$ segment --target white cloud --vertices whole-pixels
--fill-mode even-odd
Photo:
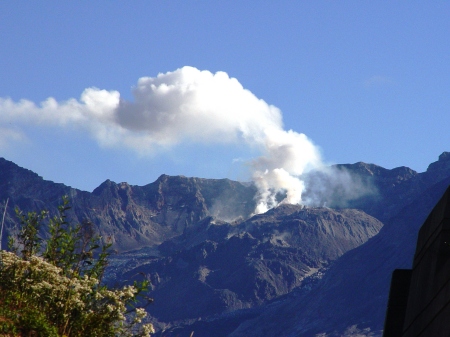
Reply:
[[[283,129],[281,113],[279,109],[258,98],[239,83],[237,79],[231,78],[224,72],[213,73],[190,67],[184,67],[175,71],[161,74],[156,77],[144,77],[139,79],[133,91],[134,101],[121,100],[119,92],[88,88],[82,94],[79,100],[73,98],[61,103],[50,97],[38,106],[33,102],[25,100],[14,102],[9,99],[0,99],[0,127],[7,123],[54,126],[73,129],[86,129],[102,146],[117,147],[127,147],[141,154],[156,153],[160,150],[166,150],[183,142],[206,144],[219,144],[236,143],[258,149],[261,153],[260,157],[252,160],[253,177],[259,189],[259,202],[257,212],[262,212],[277,204],[276,196],[278,192],[286,192],[286,198],[283,202],[300,203],[304,184],[299,178],[305,171],[322,165],[318,149],[305,135],[291,130],[287,131]]]
[[[9,147],[11,143],[22,141],[23,141],[27,138],[26,137],[22,131],[11,128],[4,127],[0,127],[0,149],[4,149]]]
[[[148,144],[161,145],[172,145],[181,141],[226,143],[238,141],[242,138],[250,142],[257,142],[262,143],[264,136],[264,130],[269,127],[281,128],[282,119],[280,111],[276,108],[259,99],[249,91],[245,89],[235,78],[230,78],[224,71],[213,74],[208,71],[203,71],[190,67],[186,67],[164,74],[160,74],[155,78],[141,78],[133,91],[135,101],[131,102],[122,101],[117,111],[117,119],[119,124],[126,129],[146,135]]]

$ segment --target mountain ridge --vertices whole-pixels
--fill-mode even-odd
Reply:
[[[72,208],[69,213],[69,220],[78,222],[89,219],[104,238],[110,237],[118,254],[113,258],[107,279],[111,282],[130,280],[138,272],[144,272],[152,283],[156,302],[149,310],[156,325],[165,337],[175,333],[187,337],[194,329],[197,336],[260,336],[269,335],[290,336],[342,336],[358,333],[362,336],[380,336],[391,269],[408,266],[414,247],[415,234],[423,219],[450,182],[450,152],[444,152],[425,172],[419,173],[407,167],[388,169],[372,164],[360,163],[335,165],[333,169],[341,185],[333,185],[326,176],[320,174],[310,179],[305,193],[311,193],[315,183],[327,183],[332,193],[315,196],[322,208],[293,205],[282,205],[254,217],[256,189],[254,185],[225,179],[209,179],[162,175],[152,183],[142,186],[117,183],[107,179],[91,192],[82,191],[47,180],[0,157],[0,200],[10,199],[5,220],[6,229],[2,242],[6,247],[6,235],[13,232],[17,223],[13,209],[17,206],[26,211],[45,208],[55,213],[63,195],[69,195]],[[347,182],[360,184],[361,190],[354,194],[344,188]],[[357,299],[374,302],[373,307]]]

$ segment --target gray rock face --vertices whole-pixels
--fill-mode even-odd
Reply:
[[[144,259],[130,261],[119,268],[115,278],[124,280],[131,279],[133,275],[150,275],[153,287],[152,295],[158,304],[148,308],[151,315],[160,321],[170,325],[170,322],[197,319],[235,310],[257,306],[286,294],[300,286],[305,278],[321,269],[346,252],[360,245],[378,233],[383,224],[360,210],[334,210],[323,208],[303,208],[302,206],[283,205],[275,209],[235,225],[214,223],[212,217],[205,223],[202,232],[207,234],[203,241],[193,245],[190,236],[196,236],[196,232],[186,232],[183,240],[172,240],[171,251],[165,248],[163,252],[166,256],[148,261]]]
[[[254,186],[224,179],[220,180],[162,176],[153,183],[143,186],[132,186],[125,183],[117,184],[108,180],[103,183],[91,193],[82,191],[44,180],[35,173],[19,167],[13,163],[0,158],[0,200],[10,199],[6,221],[6,229],[3,241],[5,245],[7,234],[16,222],[14,211],[15,206],[27,211],[45,208],[55,213],[63,195],[68,195],[72,208],[68,215],[71,221],[79,222],[88,218],[96,227],[99,234],[112,240],[115,249],[121,252],[149,246],[156,246],[171,238],[182,234],[185,230],[196,226],[199,221],[210,215],[224,218],[249,217],[255,206],[253,199],[256,192]]]

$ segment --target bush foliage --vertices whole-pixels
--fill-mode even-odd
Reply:
[[[111,289],[100,283],[108,260],[110,243],[101,245],[101,237],[94,234],[93,227],[88,221],[73,226],[67,222],[65,212],[69,209],[67,197],[63,197],[63,204],[58,209],[58,214],[48,220],[49,238],[45,240],[39,236],[39,230],[48,218],[48,211],[24,213],[16,209],[16,213],[21,223],[20,229],[15,239],[10,237],[9,244],[10,251],[0,250],[0,336],[39,336],[46,337],[99,336],[149,336],[154,331],[151,324],[140,325],[141,321],[146,315],[145,309],[134,307],[138,297],[147,289],[148,282],[137,283],[117,289]]]

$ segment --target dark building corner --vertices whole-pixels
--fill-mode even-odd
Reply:
[[[450,337],[450,186],[423,224],[419,232],[412,270],[398,269],[393,272],[390,290],[383,337]]]
[[[403,329],[407,305],[412,271],[411,269],[395,269],[392,275],[391,284],[384,328],[384,337],[396,337],[401,336]]]

